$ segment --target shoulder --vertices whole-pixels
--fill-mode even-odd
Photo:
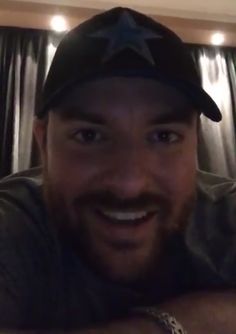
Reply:
[[[60,274],[61,270],[56,241],[52,232],[51,227],[47,220],[42,199],[42,185],[41,168],[36,168],[20,173],[8,176],[0,181],[0,327],[4,325],[27,326],[51,323],[53,316],[57,317],[56,308],[56,304],[61,297],[60,290]]]
[[[36,167],[21,172],[9,175],[0,180],[0,190],[2,195],[2,191],[5,191],[13,189],[15,190],[19,188],[30,187],[32,186],[33,188],[40,187],[42,184],[42,168],[40,167]]]
[[[208,173],[201,171],[198,172],[197,187],[197,199],[195,213],[195,220],[199,226],[201,224],[205,226],[209,225],[216,230],[219,228],[226,233],[227,231],[236,232],[236,179],[230,179],[213,174]]]
[[[186,239],[188,247],[195,261],[202,271],[201,280],[204,280],[204,271],[209,280],[213,277],[220,282],[221,281],[228,285],[236,286],[236,180],[226,178],[209,173],[199,171],[197,185],[197,198],[195,210],[193,218],[188,226],[186,233]]]
[[[22,244],[22,249],[24,248],[28,239],[40,238],[41,234],[45,234],[46,224],[46,212],[42,197],[42,183],[41,168],[34,168],[26,171],[8,176],[0,181],[0,243],[13,242],[15,246],[18,242]],[[26,243],[21,243],[22,240]]]
[[[0,250],[2,255],[4,250],[9,248],[12,243],[12,250],[19,247],[20,253],[30,247],[35,248],[39,243],[43,243],[44,238],[49,232],[46,216],[46,212],[42,197],[42,185],[41,168],[35,168],[23,172],[8,176],[0,181]]]
[[[33,216],[38,216],[34,214],[35,209],[37,211],[42,208],[42,183],[41,168],[37,167],[20,173],[10,175],[4,178],[0,182],[0,212],[7,214],[9,213],[4,211],[9,207],[14,211],[14,209],[23,213],[27,214],[33,214]]]
[[[198,194],[203,194],[210,200],[208,201],[216,202],[223,199],[223,200],[227,200],[228,199],[232,196],[236,196],[236,179],[232,179],[224,177],[214,174],[202,171],[199,170],[197,174],[197,186]]]

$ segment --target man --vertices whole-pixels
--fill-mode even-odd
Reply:
[[[143,15],[129,9],[116,8],[88,20],[70,32],[59,45],[45,84],[43,98],[35,122],[34,131],[41,153],[43,164],[42,169],[35,169],[6,178],[1,184],[0,283],[0,324],[3,329],[76,330],[82,334],[117,333],[235,333],[236,239],[236,187],[235,182],[195,170],[199,117],[201,112],[214,121],[220,121],[221,115],[216,105],[202,89],[193,61],[180,39],[171,31]]]

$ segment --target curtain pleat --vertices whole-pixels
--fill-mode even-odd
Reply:
[[[0,108],[0,177],[28,168],[33,164],[37,164],[39,157],[35,151],[37,149],[32,136],[32,128],[34,115],[40,96],[46,72],[46,49],[48,42],[48,32],[44,31],[30,29],[8,28],[0,28],[0,99],[1,103]],[[32,147],[34,151],[32,155]]]
[[[194,46],[189,46],[194,58],[198,65],[202,80],[202,86],[214,100],[222,112],[223,120],[219,123],[214,123],[204,116],[201,116],[201,126],[199,138],[198,155],[198,165],[200,169],[227,177],[236,178],[236,123],[235,94],[236,78],[235,65],[236,49]]]
[[[14,90],[14,86],[11,63],[12,62],[13,54],[11,51],[13,49],[12,40],[8,38],[8,31],[0,35],[0,160],[0,176],[6,175],[11,169],[11,160],[13,137],[13,124],[14,114],[15,113],[11,112],[13,105],[12,100],[13,102],[12,93]]]
[[[232,101],[233,118],[234,128],[234,132],[236,135],[236,49],[232,50],[228,50],[225,54],[228,72],[229,74],[229,80],[231,97]]]

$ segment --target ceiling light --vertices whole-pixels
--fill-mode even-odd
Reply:
[[[212,35],[211,42],[213,45],[222,45],[224,42],[225,38],[223,33],[218,32],[216,33],[215,33]]]
[[[66,21],[64,17],[59,15],[57,15],[53,17],[50,24],[52,29],[57,32],[63,32],[68,30],[68,26]]]

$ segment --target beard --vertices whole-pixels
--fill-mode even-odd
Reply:
[[[173,250],[174,239],[184,231],[193,210],[195,203],[196,196],[195,189],[191,191],[180,201],[176,201],[166,194],[155,193],[146,193],[141,195],[137,198],[129,199],[120,199],[110,192],[102,190],[92,190],[79,194],[68,200],[58,185],[54,184],[51,180],[47,171],[44,171],[44,198],[48,212],[49,218],[55,226],[59,236],[60,241],[73,250],[87,267],[104,278],[116,283],[124,285],[139,285],[148,280],[157,279],[166,275],[164,273],[171,261],[170,256],[177,250]],[[135,211],[143,211],[157,207],[158,202],[158,214],[155,221],[147,234],[147,237],[134,239],[126,236],[118,239],[111,234],[108,238],[103,236],[99,227],[99,223],[96,219],[92,219],[90,214],[91,208],[100,207],[116,211],[120,211],[128,209]]]

